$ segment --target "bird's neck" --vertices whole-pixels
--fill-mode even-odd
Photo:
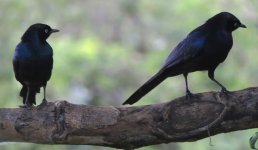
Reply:
[[[22,42],[28,42],[36,45],[45,44],[46,42],[46,40],[44,39],[40,39],[39,35],[35,32],[25,32],[23,36],[21,38]]]
[[[232,33],[232,31],[228,29],[227,29],[225,25],[227,23],[220,21],[222,22],[211,21],[207,21],[205,24],[207,25],[204,25],[210,29],[207,30],[212,31],[216,31],[214,32],[220,31],[224,31],[230,34]]]
[[[35,33],[25,33],[22,37],[22,39],[21,37],[22,42],[27,43],[33,47],[33,49],[37,49],[37,47],[44,45],[47,43],[46,40],[44,40],[40,39],[38,35]]]
[[[44,40],[45,41],[40,40],[38,36],[34,35],[29,35],[31,36],[23,36],[22,41],[22,42],[27,44],[29,47],[29,49],[27,49],[31,52],[30,53],[36,56],[45,55],[45,54],[47,55],[51,52],[47,51],[45,51],[49,49],[46,49],[46,45],[48,48],[48,43]]]

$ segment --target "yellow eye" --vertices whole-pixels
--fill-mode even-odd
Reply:
[[[45,29],[45,33],[48,33],[50,31],[47,29]]]

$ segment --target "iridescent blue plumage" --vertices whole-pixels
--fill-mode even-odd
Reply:
[[[205,36],[203,36],[198,38],[194,40],[193,41],[193,47],[195,47],[197,49],[202,49],[204,45],[205,39],[206,39]]]
[[[202,25],[190,32],[187,37],[176,46],[166,59],[165,63],[158,73],[157,73],[130,96],[123,104],[132,104],[136,102],[146,94],[158,85],[167,78],[170,77],[182,74],[184,75],[186,86],[186,95],[189,99],[191,93],[188,88],[187,75],[192,72],[196,71],[200,71],[207,70],[209,78],[216,83],[221,87],[223,92],[227,92],[226,88],[221,84],[214,78],[214,72],[217,66],[225,60],[233,44],[232,33],[235,30],[240,27],[246,28],[235,16],[230,13],[226,12],[222,12],[209,19]]]
[[[44,87],[44,102],[46,101],[45,96],[45,90],[48,80],[50,79],[53,65],[53,51],[50,45],[46,41],[50,34],[59,31],[55,29],[51,29],[48,25],[42,24],[35,24],[31,26],[24,34],[20,43],[16,47],[13,58],[13,64],[15,76],[16,78],[23,86],[20,93],[20,96],[23,97],[23,102],[26,107],[29,107],[36,103],[35,96],[40,91],[40,87]]]

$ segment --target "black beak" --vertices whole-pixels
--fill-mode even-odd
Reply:
[[[248,28],[243,24],[241,23],[239,26],[239,27],[246,28]]]
[[[59,30],[57,29],[53,29],[52,28],[51,33],[59,32]]]

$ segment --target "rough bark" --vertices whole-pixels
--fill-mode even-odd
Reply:
[[[166,103],[142,106],[124,107],[105,107],[82,105],[75,105],[64,101],[50,102],[45,107],[36,107],[30,110],[22,108],[0,108],[0,142],[27,142],[47,144],[74,144],[97,145],[117,148],[130,149],[151,145],[163,143],[189,141],[193,141],[217,134],[258,127],[258,87],[255,87],[226,94],[218,92],[210,92],[197,94],[189,101],[182,97]]]

